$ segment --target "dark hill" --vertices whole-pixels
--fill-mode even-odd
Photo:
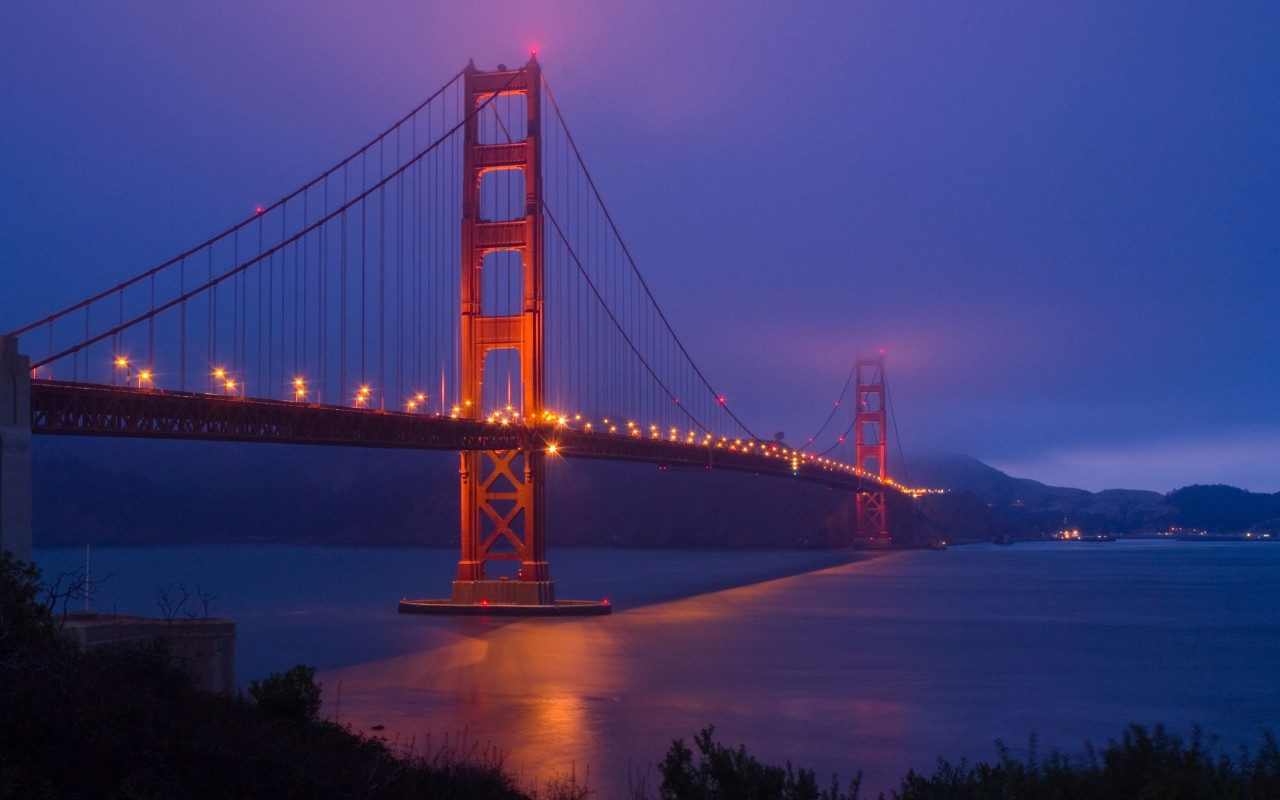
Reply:
[[[1256,526],[1271,529],[1280,528],[1280,493],[1269,494],[1249,492],[1236,487],[1224,485],[1192,485],[1172,492],[1164,498],[1164,505],[1168,508],[1170,521],[1185,527],[1196,528],[1217,532],[1237,531]]]
[[[941,455],[909,458],[911,481],[922,485],[940,487],[971,493],[983,501],[997,506],[1068,507],[1086,500],[1092,494],[1082,489],[1054,487],[1029,479],[1012,477],[970,456],[958,455]],[[1152,493],[1157,500],[1160,495]]]
[[[930,516],[955,515],[960,496],[967,494],[981,502],[1013,535],[1055,530],[1067,526],[1094,532],[1131,533],[1180,527],[1222,532],[1238,532],[1252,528],[1268,531],[1280,531],[1280,494],[1255,493],[1231,486],[1188,486],[1165,495],[1153,491],[1114,489],[1095,492],[1072,488],[1050,486],[1034,480],[1012,477],[972,457],[957,455],[915,457],[910,459],[912,479],[921,484],[951,489],[944,502],[935,502]]]

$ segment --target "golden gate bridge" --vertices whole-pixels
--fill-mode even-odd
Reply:
[[[885,493],[923,494],[886,476],[888,399],[882,355],[858,360],[820,428],[796,449],[755,435],[691,356],[646,282],[601,194],[537,61],[483,72],[470,63],[409,113],[309,183],[168,261],[5,335],[0,355],[0,548],[30,555],[30,437],[32,433],[450,450],[460,451],[461,555],[449,600],[403,600],[404,611],[467,613],[608,613],[608,603],[557,600],[545,552],[544,474],[549,457],[611,459],[789,477],[856,492],[855,542],[882,547],[890,545]]]

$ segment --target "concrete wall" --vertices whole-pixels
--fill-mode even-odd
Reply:
[[[68,616],[64,629],[81,648],[86,650],[115,645],[133,645],[160,642],[167,648],[170,659],[186,671],[197,687],[211,692],[228,693],[235,691],[235,622],[227,619],[195,619],[179,618],[174,620],[88,613],[77,613]]]
[[[16,337],[0,337],[0,552],[7,551],[24,560],[31,560],[31,443],[30,374],[29,359],[18,354]]]

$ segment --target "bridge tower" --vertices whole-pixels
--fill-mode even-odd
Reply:
[[[539,421],[544,410],[544,307],[540,150],[540,68],[535,58],[519,69],[481,72],[471,63],[464,74],[464,93],[469,111],[500,95],[524,97],[527,127],[523,140],[488,144],[480,141],[478,115],[472,114],[466,120],[463,143],[461,257],[460,416],[480,419],[486,356],[497,350],[515,350],[519,357],[524,425]],[[554,605],[554,586],[546,563],[543,502],[545,454],[530,431],[526,445],[511,451],[469,451],[460,454],[461,504],[461,558],[451,594],[454,604]],[[522,298],[518,314],[494,315],[482,302],[482,274],[487,256],[504,251],[518,252],[522,275]],[[525,200],[523,218],[490,221],[482,216],[482,182],[488,172],[517,169],[523,173]],[[500,560],[520,562],[515,580],[490,580],[485,565]]]
[[[872,358],[859,359],[855,366],[855,465],[857,469],[884,480],[886,474],[887,439],[886,432],[886,396],[884,359],[882,354]],[[856,538],[861,545],[876,548],[887,548],[892,544],[888,530],[885,492],[880,489],[875,491],[861,490],[856,495]]]

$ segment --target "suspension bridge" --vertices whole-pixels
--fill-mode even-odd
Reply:
[[[313,180],[219,233],[152,268],[4,335],[0,351],[0,548],[30,557],[30,435],[106,436],[460,451],[461,557],[448,600],[403,600],[401,610],[435,612],[608,613],[607,603],[557,600],[546,554],[543,477],[550,458],[610,459],[778,476],[834,486],[856,494],[856,527],[849,539],[880,548],[890,544],[885,493],[921,494],[886,475],[888,409],[883,356],[857,360],[820,428],[798,448],[760,437],[744,423],[694,360],[646,282],[594,180],[535,56],[521,68],[480,71],[471,63],[394,124]]]

